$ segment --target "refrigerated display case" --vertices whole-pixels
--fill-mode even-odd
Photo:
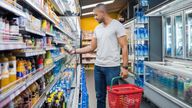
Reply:
[[[165,42],[166,40],[165,44],[166,42],[165,49],[165,56],[172,56],[172,50],[173,52],[172,43],[172,38],[173,40],[172,35],[172,28],[171,21],[171,17],[166,17],[165,20],[165,30],[166,28],[165,33],[166,33]]]
[[[186,30],[186,42],[187,40],[186,49],[186,57],[190,59],[192,58],[192,11],[190,10],[188,11],[186,11],[185,13],[186,21],[185,22],[186,26],[185,24]]]
[[[183,50],[184,42],[184,37],[183,30],[184,32],[183,25],[183,17],[182,13],[180,13],[174,16],[174,27],[175,39],[174,43],[175,41],[175,47],[174,45],[175,53],[175,57],[180,57],[178,58],[183,57],[183,53],[184,49]]]
[[[187,108],[191,108],[192,106],[192,75],[191,70],[192,72],[192,67],[177,63],[161,62],[145,62],[145,92],[149,92],[147,91],[148,89],[146,88],[149,88],[155,91],[159,94],[159,96],[146,94],[144,95],[148,95],[148,98],[152,100],[154,97],[152,96],[157,96],[154,98],[165,97],[171,102],[162,105],[162,100],[154,102],[159,106],[165,108],[181,108],[179,107]]]

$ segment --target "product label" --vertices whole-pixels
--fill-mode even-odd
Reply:
[[[17,77],[21,78],[22,77],[24,76],[22,72],[17,72]]]
[[[12,75],[16,75],[16,61],[10,61],[9,64],[9,74]]]
[[[1,69],[2,75],[2,79],[5,78],[9,78],[8,67],[9,63],[7,62],[3,62],[5,63],[1,63]]]

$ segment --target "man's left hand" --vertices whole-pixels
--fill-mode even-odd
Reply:
[[[120,76],[124,79],[128,78],[128,70],[123,68],[124,67],[121,67],[121,71]]]

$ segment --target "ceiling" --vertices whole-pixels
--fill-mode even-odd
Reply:
[[[107,9],[108,9],[109,13],[114,12],[119,12],[122,8],[126,7],[129,0],[115,0],[113,3],[109,4],[106,5]],[[87,5],[93,4],[101,2],[109,1],[111,0],[80,0],[80,3],[81,7]],[[83,13],[92,12],[93,8],[90,8],[86,9],[82,9],[81,11],[83,15]]]

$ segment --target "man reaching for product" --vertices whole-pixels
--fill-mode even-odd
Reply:
[[[97,102],[97,108],[105,108],[106,106],[106,93],[107,95],[106,87],[111,84],[110,83],[113,77],[116,77],[120,75],[123,79],[128,77],[128,56],[127,41],[124,27],[123,26],[119,21],[115,20],[110,17],[104,4],[99,4],[93,9],[95,19],[100,23],[95,29],[94,33],[94,37],[92,38],[91,45],[89,46],[71,51],[72,54],[82,54],[92,52],[96,49],[97,49],[95,66],[94,70],[95,86]],[[122,48],[123,64],[120,68],[120,47]],[[118,84],[118,80],[114,81],[114,84]]]

